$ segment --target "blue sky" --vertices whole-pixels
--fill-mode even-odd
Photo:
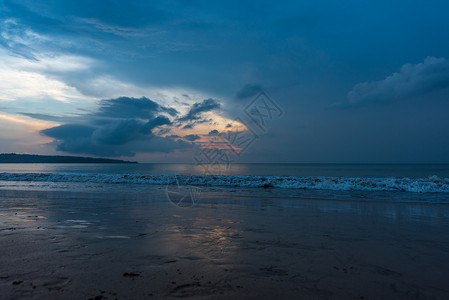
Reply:
[[[0,152],[59,154],[131,158],[144,162],[191,162],[201,148],[217,139],[212,130],[222,133],[240,130],[254,133],[259,138],[238,157],[238,162],[333,162],[362,163],[397,162],[402,163],[449,162],[449,26],[447,1],[364,1],[258,1],[228,1],[221,3],[209,1],[2,1],[0,5],[0,127]],[[268,120],[262,131],[245,113],[245,109],[261,90],[284,112]]]

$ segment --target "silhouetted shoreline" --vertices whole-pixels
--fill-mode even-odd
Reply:
[[[109,163],[116,164],[131,163],[135,164],[138,162],[132,161],[127,161],[114,159],[96,158],[88,157],[66,156],[41,155],[25,154],[21,154],[9,153],[7,154],[0,154],[0,163]]]

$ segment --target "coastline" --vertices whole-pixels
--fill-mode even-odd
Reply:
[[[116,184],[101,188],[94,186],[89,191],[35,190],[31,187],[20,191],[10,187],[0,190],[2,222],[0,230],[1,254],[0,294],[12,299],[29,298],[96,298],[102,299],[187,297],[223,299],[232,297],[242,299],[296,298],[311,299],[407,299],[411,297],[445,299],[449,294],[446,283],[449,279],[449,243],[447,239],[449,208],[447,204],[372,201],[358,197],[336,199],[312,197],[285,190],[279,194],[266,189],[254,189],[236,188],[231,190],[217,187],[203,188],[199,199],[193,206],[179,207],[167,200],[167,188],[163,186],[143,186]]]

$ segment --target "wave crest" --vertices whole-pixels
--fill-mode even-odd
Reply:
[[[27,181],[50,182],[83,182],[106,183],[148,184],[159,185],[175,185],[220,186],[280,188],[297,189],[332,190],[351,191],[394,191],[424,193],[449,193],[449,178],[440,178],[436,176],[432,176],[427,178],[375,178],[353,177],[306,177],[284,176],[247,176],[225,175],[152,175],[130,174],[71,174],[49,173],[0,173],[0,180],[5,181]]]

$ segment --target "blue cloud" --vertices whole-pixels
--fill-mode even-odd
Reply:
[[[261,86],[256,84],[248,84],[244,86],[236,93],[236,98],[240,100],[256,96],[259,93],[263,90]]]
[[[24,115],[35,119],[36,119],[48,121],[62,122],[66,121],[68,117],[66,116],[59,116],[47,114],[37,113],[29,113],[28,113],[23,112],[18,114]]]
[[[183,136],[183,138],[193,142],[194,141],[199,140],[201,137],[199,135],[195,134],[191,134],[189,135]]]
[[[203,102],[193,104],[193,105],[185,116],[179,118],[179,121],[186,121],[199,120],[202,113],[211,111],[219,109],[222,105],[215,100],[210,98],[208,99],[201,101]]]
[[[345,105],[352,106],[356,106],[379,102],[388,102],[397,100],[401,100],[429,93],[443,89],[449,88],[449,60],[443,58],[427,57],[422,63],[414,64],[406,64],[401,67],[400,71],[386,77],[384,80],[360,83],[354,86],[352,90],[347,95],[349,102]]]
[[[100,100],[98,109],[95,113],[70,118],[71,123],[58,126],[40,131],[42,134],[54,138],[57,150],[72,153],[102,156],[132,156],[137,152],[170,152],[176,149],[184,149],[192,146],[181,140],[176,140],[172,137],[161,137],[154,134],[153,130],[162,126],[171,124],[170,118],[162,114],[177,115],[177,111],[163,106],[145,97],[139,98],[121,97],[114,99]],[[30,117],[50,119],[52,115],[28,114]]]
[[[90,126],[86,125],[76,124],[65,124],[55,127],[54,127],[40,131],[44,134],[53,137],[57,139],[63,139],[69,135],[72,139],[83,139],[91,135],[95,131],[95,127]]]
[[[207,134],[210,136],[218,136],[219,135],[219,131],[215,129],[211,131]]]
[[[145,97],[140,98],[120,97],[119,98],[102,100],[99,104],[99,110],[96,114],[96,116],[100,116],[114,118],[126,118],[130,117],[135,118],[141,118],[145,119],[149,118],[153,118],[155,114],[164,112],[170,114],[168,115],[174,116],[179,113],[173,108],[170,108],[162,106],[155,102]]]

